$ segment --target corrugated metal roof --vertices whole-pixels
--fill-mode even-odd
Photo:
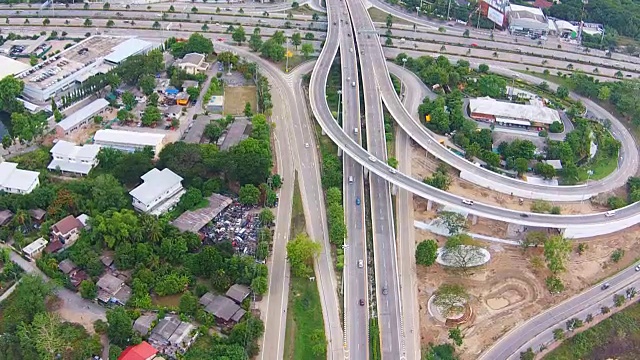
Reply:
[[[152,201],[184,179],[176,174],[168,168],[166,168],[161,171],[154,168],[142,176],[144,183],[132,190],[129,194],[144,204],[148,204]]]
[[[106,129],[97,131],[94,137],[94,141],[98,144],[108,144],[112,143],[121,144],[129,144],[143,146],[150,146],[154,147],[163,141],[165,135],[158,133],[137,132],[120,130]]]
[[[62,129],[66,131],[74,127],[85,120],[106,108],[109,104],[107,100],[101,98],[92,102],[64,119],[58,124]]]
[[[104,60],[115,63],[119,63],[129,57],[133,55],[144,51],[150,49],[153,45],[153,43],[136,38],[132,38],[114,47],[112,52],[106,56]]]
[[[495,117],[526,120],[532,122],[550,124],[556,121],[561,122],[558,111],[550,108],[532,105],[525,105],[500,101],[490,98],[469,99],[469,107],[472,114],[477,113],[496,116]]]

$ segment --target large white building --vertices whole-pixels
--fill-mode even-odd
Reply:
[[[54,56],[16,75],[17,78],[22,79],[25,83],[23,94],[28,100],[38,103],[48,102],[51,97],[57,96],[83,82],[90,77],[99,73],[106,73],[128,57],[139,54],[145,54],[154,49],[161,47],[161,45],[134,38],[127,37],[105,36],[101,35],[90,37],[82,41]]]
[[[538,127],[547,127],[554,122],[561,122],[560,116],[557,110],[545,107],[541,104],[534,105],[528,104],[527,105],[495,100],[491,98],[486,97],[484,98],[469,99],[469,112],[471,117],[476,120],[491,122],[509,126],[522,126],[527,127],[531,126]]]
[[[0,56],[0,79],[1,79],[7,76],[14,75],[23,71],[29,68],[29,65],[23,62],[18,61],[5,56]]]
[[[98,163],[97,156],[100,150],[100,146],[92,144],[81,146],[76,145],[73,143],[62,140],[59,140],[50,151],[53,159],[48,166],[48,170],[56,170],[77,175],[87,175],[93,167],[95,167]]]
[[[180,182],[184,179],[166,167],[161,171],[155,168],[142,176],[143,183],[129,192],[133,199],[132,204],[136,210],[153,215],[160,215],[168,211],[176,205],[185,191]]]
[[[18,194],[27,194],[33,191],[39,184],[39,172],[17,169],[17,163],[7,162],[2,162],[0,165],[0,192],[4,192]]]
[[[137,150],[142,150],[149,145],[153,150],[156,157],[164,145],[163,143],[165,135],[158,133],[151,133],[106,129],[97,131],[94,137],[94,144],[119,150],[129,152],[133,152]]]
[[[511,4],[506,8],[507,12],[507,16],[509,24],[509,31],[512,33],[532,33],[544,35],[556,29],[550,29],[550,24],[541,9],[533,7],[529,7],[513,4]]]

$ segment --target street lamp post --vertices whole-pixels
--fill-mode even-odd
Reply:
[[[405,56],[402,60],[403,66],[403,70],[405,70],[405,65],[408,59]],[[403,94],[403,82],[401,81],[400,83],[401,87],[400,92],[400,96],[404,95]]]
[[[286,46],[287,44],[286,51],[286,55],[285,53],[286,61],[285,72],[288,73],[289,68],[288,70],[289,54],[289,40],[287,37],[286,42]]]
[[[593,170],[588,170],[587,173],[588,176],[586,184],[588,186],[590,178],[593,174],[594,173]],[[583,202],[585,198],[585,194],[583,194],[582,198],[581,203]]]

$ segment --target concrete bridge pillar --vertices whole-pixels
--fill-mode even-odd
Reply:
[[[342,156],[343,150],[340,148],[338,148],[338,152],[337,156],[341,158]]]
[[[431,210],[433,206],[433,201],[428,199],[427,201],[427,205],[426,209],[427,211],[431,211]]]
[[[399,190],[397,185],[393,184],[391,184],[391,194],[395,196],[396,195],[397,195],[398,190]]]
[[[364,179],[368,179],[369,177],[369,170],[367,168],[363,168],[364,178]]]
[[[478,221],[478,216],[476,215],[472,215],[472,225],[476,225]]]

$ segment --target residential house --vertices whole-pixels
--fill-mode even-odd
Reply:
[[[235,301],[240,304],[241,303],[246,299],[251,292],[250,288],[248,286],[239,284],[233,284],[226,293],[225,295],[229,298]]]
[[[118,360],[151,360],[155,358],[158,351],[146,341],[142,341],[140,344],[128,347],[122,352],[118,358]]]
[[[176,101],[177,105],[181,105],[184,106],[188,105],[189,99],[190,97],[188,93],[184,92],[181,92],[176,95]]]
[[[32,192],[39,184],[39,177],[40,173],[35,171],[22,170],[17,168],[18,163],[7,162],[0,162],[0,193],[3,192],[17,194],[27,194]]]
[[[246,311],[233,301],[225,296],[216,296],[207,292],[200,300],[200,304],[205,305],[205,311],[214,315],[217,320],[222,323],[225,324],[237,323],[246,313]]]
[[[173,119],[178,119],[182,113],[183,109],[183,107],[179,105],[173,105],[166,108],[168,109],[164,111],[165,116],[166,116]]]
[[[206,106],[206,109],[211,112],[218,113],[222,113],[224,109],[224,96],[212,96],[208,102]]]
[[[23,253],[32,261],[38,258],[47,245],[48,241],[43,238],[38,238],[38,239],[29,244],[22,249]]]
[[[165,95],[170,96],[176,96],[179,92],[180,91],[176,88],[172,86],[170,86],[164,89],[164,91]]]
[[[120,130],[106,129],[96,131],[94,138],[94,143],[103,147],[113,148],[121,151],[132,152],[144,150],[145,147],[152,147],[154,154],[157,157],[164,145],[163,143],[165,136],[164,134],[139,132]]]
[[[61,137],[69,134],[91,123],[96,115],[100,115],[109,105],[108,101],[102,98],[100,98],[92,102],[86,106],[74,112],[57,124],[55,129],[57,137]]]
[[[98,293],[98,300],[104,303],[114,303],[123,305],[127,302],[131,295],[131,288],[125,285],[124,281],[106,272],[98,281],[97,284],[99,290]]]
[[[82,146],[78,146],[73,143],[62,140],[59,140],[50,151],[53,158],[47,168],[50,170],[55,170],[60,171],[64,174],[69,174],[83,176],[87,175],[98,163],[97,156],[100,149],[100,145],[91,144]]]
[[[198,88],[199,86],[199,85],[198,81],[192,80],[185,80],[182,85],[182,90],[185,91],[189,88],[191,87]]]
[[[80,285],[82,281],[86,280],[90,277],[82,270],[77,267],[70,259],[65,259],[59,263],[58,268],[59,270],[69,277],[70,283],[76,288]]]
[[[190,347],[197,337],[197,333],[193,324],[181,321],[177,315],[169,315],[161,319],[151,332],[148,341],[162,353],[172,357],[179,353],[184,353]]]
[[[180,61],[176,61],[175,65],[182,70],[189,74],[195,74],[201,72],[205,72],[208,68],[210,64],[204,61],[205,59],[205,55],[197,53],[189,53],[184,56]]]
[[[149,313],[139,316],[135,321],[133,325],[133,329],[139,333],[140,335],[144,336],[148,335],[152,328],[154,323],[157,319],[157,314],[153,313]]]
[[[160,215],[168,211],[178,203],[185,191],[180,182],[184,179],[167,168],[160,170],[154,168],[142,176],[143,183],[129,192],[133,199],[133,205],[136,210],[154,215]]]
[[[10,222],[14,215],[10,210],[4,210],[0,211],[0,226],[4,226],[8,224]]]
[[[42,209],[36,208],[37,209],[33,209],[29,210],[29,213],[32,218],[33,222],[40,224],[43,222],[46,215],[46,211]]]
[[[85,224],[79,219],[86,217],[88,217],[83,214],[77,217],[70,215],[55,223],[51,228],[51,246],[58,248],[58,246],[53,246],[53,243],[58,242],[62,244],[65,249],[73,245],[78,238],[82,229],[85,228]]]

